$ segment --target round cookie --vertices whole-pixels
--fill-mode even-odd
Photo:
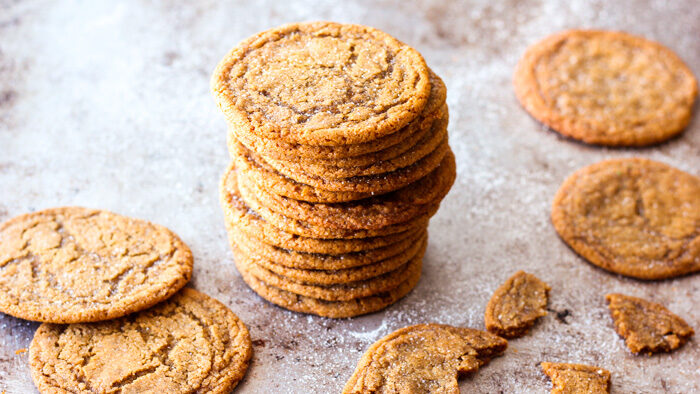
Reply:
[[[345,318],[363,315],[379,311],[395,303],[409,293],[417,285],[422,272],[419,270],[397,287],[384,293],[362,298],[358,298],[348,301],[326,301],[310,297],[302,296],[268,285],[254,276],[244,271],[240,273],[243,279],[259,296],[272,303],[288,310],[331,318]]]
[[[404,253],[414,245],[418,244],[421,237],[425,235],[425,231],[417,233],[398,242],[384,247],[351,253],[334,255],[298,252],[267,244],[241,231],[227,231],[229,242],[236,245],[245,253],[251,256],[273,262],[279,266],[297,270],[336,271],[382,263],[386,260],[400,258],[402,253]]]
[[[147,308],[170,297],[186,284],[191,276],[193,260],[190,250],[174,233],[162,226],[104,211],[75,207],[49,209],[16,217],[0,224],[0,311],[22,319],[54,323],[68,323],[91,322],[115,318]]]
[[[211,81],[211,89],[218,104],[230,124],[237,129],[270,139],[281,139],[290,143],[317,145],[340,145],[367,142],[394,133],[417,117],[425,106],[431,89],[427,65],[418,52],[385,33],[365,26],[324,22],[289,24],[257,34],[239,44],[218,64]]]
[[[361,229],[375,229],[411,220],[427,210],[430,205],[438,204],[449,191],[456,177],[456,166],[454,154],[450,150],[436,169],[422,178],[396,191],[362,200],[350,202],[329,204],[317,203],[310,203],[275,194],[260,187],[248,178],[248,172],[238,171],[239,186],[250,189],[260,203],[269,209],[291,218],[307,221],[309,223],[330,228]]]
[[[271,286],[300,295],[328,301],[347,301],[357,298],[367,297],[388,291],[396,287],[413,275],[416,271],[420,271],[422,266],[422,259],[424,250],[420,251],[401,266],[395,270],[377,277],[348,283],[327,285],[322,285],[300,282],[283,277],[256,264],[241,253],[234,246],[233,250],[235,264],[239,272],[245,271]]]
[[[643,146],[662,142],[680,133],[688,125],[698,89],[696,79],[689,68],[672,51],[657,43],[621,32],[586,30],[571,30],[555,34],[528,48],[516,67],[514,78],[515,93],[524,108],[535,118],[563,135],[592,144],[611,146]]]
[[[168,300],[152,308],[127,317],[98,323],[65,325],[43,324],[36,331],[29,350],[29,358],[32,377],[38,389],[43,393],[96,392],[104,393],[157,391],[171,393],[205,392],[210,393],[229,393],[245,375],[252,352],[251,340],[247,329],[237,316],[221,303],[195,290],[186,288]]]
[[[422,227],[423,228],[427,227],[429,219],[439,209],[439,204],[434,204],[428,208],[425,212],[416,217],[408,221],[374,229],[358,229],[354,230],[333,228],[322,225],[315,225],[305,221],[288,217],[273,211],[262,205],[257,199],[255,194],[246,189],[239,181],[238,186],[238,190],[243,201],[258,215],[266,222],[275,227],[286,232],[306,237],[325,239],[354,239],[381,236],[399,233]]]
[[[421,236],[421,241],[416,242],[407,249],[394,256],[382,261],[372,264],[344,269],[332,270],[306,269],[291,268],[283,265],[278,264],[274,261],[261,257],[256,254],[247,252],[247,245],[240,243],[231,244],[236,248],[251,261],[255,264],[264,268],[276,274],[287,278],[293,281],[321,285],[329,285],[353,282],[370,279],[395,270],[406,263],[413,256],[418,252],[420,248],[425,248],[427,244],[427,232]]]
[[[492,358],[504,352],[507,347],[506,340],[488,332],[467,328],[438,324],[419,324],[400,329],[380,339],[367,350],[359,362],[357,368],[344,387],[343,394],[363,393],[459,393],[458,377],[475,372]]]
[[[413,164],[387,173],[339,179],[327,178],[311,175],[301,171],[297,172],[285,166],[279,162],[265,162],[272,168],[284,176],[317,189],[335,192],[387,193],[401,188],[423,177],[439,166],[446,153],[450,150],[446,136],[435,150]],[[265,160],[251,155],[256,162]]]
[[[270,159],[263,155],[265,161],[271,163],[272,168],[283,168],[295,173],[303,173],[313,176],[332,179],[342,179],[388,173],[411,165],[434,151],[447,136],[448,116],[445,116],[433,122],[428,133],[412,147],[402,154],[390,159],[372,162],[364,165],[358,164],[348,167],[329,164],[312,163],[296,161],[285,161]]]
[[[280,230],[266,222],[252,211],[242,200],[238,192],[235,169],[231,166],[222,179],[220,187],[220,195],[222,207],[225,215],[225,222],[228,231],[241,231],[250,236],[260,238],[263,242],[283,248],[301,252],[329,254],[342,254],[378,248],[393,244],[412,236],[423,229],[414,229],[400,233],[377,237],[353,239],[322,239],[303,237]]]
[[[560,237],[575,251],[591,263],[609,271],[623,275],[646,280],[663,279],[700,271],[700,179],[665,164],[641,158],[628,158],[603,161],[578,170],[564,182],[555,196],[552,207],[552,222]]]
[[[228,138],[229,146],[235,140],[239,141],[250,150],[274,159],[287,160],[299,160],[303,162],[313,162],[317,160],[321,163],[325,161],[335,161],[337,165],[351,166],[357,164],[362,165],[379,160],[385,160],[399,155],[414,145],[420,133],[428,130],[434,119],[441,118],[447,111],[446,100],[446,88],[443,81],[431,70],[430,74],[431,92],[429,98],[420,116],[400,130],[387,136],[364,143],[335,146],[325,146],[287,143],[282,140],[261,138],[256,135],[234,127],[229,127]]]

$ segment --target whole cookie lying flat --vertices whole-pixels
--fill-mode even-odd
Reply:
[[[298,160],[302,162],[334,163],[340,166],[364,165],[370,163],[395,157],[412,147],[424,131],[428,131],[433,120],[442,116],[448,110],[445,104],[446,94],[446,88],[444,82],[434,73],[430,71],[430,80],[431,88],[428,100],[420,115],[400,130],[386,136],[364,143],[329,146],[288,143],[282,140],[263,138],[230,126],[227,140],[230,145],[234,140],[238,140],[250,150],[274,159],[287,160]]]
[[[642,299],[621,294],[608,294],[606,296],[617,333],[624,338],[627,346],[633,353],[642,353],[669,352],[678,348],[694,335],[694,331],[684,320],[677,316],[661,305]]]
[[[573,173],[561,186],[554,199],[552,209],[552,221],[557,232],[568,245],[587,260],[600,267],[619,274],[647,280],[667,278],[700,271],[700,179],[662,163],[639,158],[604,160]]]
[[[555,34],[530,47],[516,66],[514,81],[516,95],[525,109],[535,118],[563,135],[589,143],[612,146],[644,146],[664,141],[680,133],[689,123],[694,102],[698,92],[697,81],[688,67],[672,51],[657,43],[621,32],[572,30]]]
[[[302,252],[329,254],[342,254],[363,251],[382,247],[396,243],[412,236],[416,233],[422,231],[421,227],[396,234],[368,238],[348,239],[320,239],[300,236],[280,230],[266,222],[247,206],[238,193],[235,169],[229,168],[222,179],[220,187],[220,198],[225,217],[225,223],[228,231],[241,231],[251,237],[255,237],[266,243],[286,249]]]
[[[424,248],[427,243],[427,232],[420,237],[420,241],[416,242],[408,248],[396,255],[384,260],[371,264],[350,268],[330,270],[291,268],[261,256],[255,252],[251,252],[249,246],[244,242],[232,242],[232,247],[237,249],[255,264],[264,268],[280,276],[299,282],[324,285],[328,285],[354,282],[373,278],[395,270],[404,265],[418,252],[420,248]]]
[[[421,324],[403,328],[388,335],[376,342],[365,352],[354,373],[343,390],[343,394],[377,392],[390,393],[459,393],[458,376],[475,372],[492,358],[504,352],[507,346],[507,341],[491,333],[472,329],[436,324]]]
[[[601,368],[580,364],[558,363],[542,362],[541,366],[545,374],[549,376],[552,382],[553,386],[550,394],[574,394],[578,393],[597,394],[604,394],[609,393],[610,377],[610,372]]]
[[[381,31],[364,26],[326,22],[289,24],[257,34],[242,42],[223,58],[215,70],[211,83],[212,92],[230,124],[239,129],[265,138],[278,139],[293,143],[317,145],[340,145],[367,142],[395,132],[418,116],[426,104],[431,89],[428,69],[421,55],[415,50]]]
[[[371,313],[381,310],[398,301],[410,292],[417,284],[422,273],[418,269],[413,275],[395,288],[383,293],[367,297],[358,298],[347,301],[326,301],[289,292],[267,284],[246,271],[239,271],[245,282],[260,296],[270,302],[286,309],[297,312],[311,314],[331,318],[347,318]]]
[[[115,318],[147,308],[171,296],[187,283],[191,276],[193,260],[190,250],[176,235],[164,227],[141,220],[126,217],[105,211],[75,207],[49,209],[16,217],[0,225],[0,311],[23,319],[55,323],[91,322]]]
[[[515,338],[524,335],[534,324],[537,319],[546,315],[547,297],[550,287],[534,275],[522,271],[518,271],[496,290],[486,306],[485,317],[485,323],[487,330],[506,338]]]
[[[429,206],[439,203],[449,191],[456,177],[456,164],[453,152],[448,152],[438,168],[424,177],[394,192],[353,202],[325,204],[321,203],[310,203],[279,195],[262,188],[248,177],[248,172],[238,171],[238,184],[249,189],[264,206],[287,217],[306,221],[313,224],[330,228],[359,229],[376,229],[410,220],[427,211]]]
[[[245,375],[252,352],[251,340],[247,329],[240,319],[221,303],[192,289],[184,289],[170,299],[148,310],[123,318],[98,323],[65,325],[43,324],[36,331],[29,350],[30,367],[33,380],[41,393],[97,392],[104,393],[132,393],[156,391],[166,393],[229,393]]]
[[[411,248],[418,244],[421,237],[425,235],[425,231],[417,233],[396,243],[374,249],[350,253],[333,255],[313,253],[298,252],[267,244],[241,231],[227,231],[230,243],[234,244],[250,256],[272,261],[277,265],[291,269],[310,270],[341,270],[381,263],[389,259],[397,258]]]

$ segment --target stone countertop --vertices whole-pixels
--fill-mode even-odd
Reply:
[[[577,144],[543,128],[518,106],[511,87],[511,70],[526,47],[550,33],[579,26],[623,30],[657,40],[673,49],[700,75],[700,9],[694,1],[538,1],[468,2],[439,0],[405,1],[248,1],[224,2],[124,1],[4,1],[0,1],[0,220],[51,206],[78,205],[105,209],[163,224],[178,233],[190,246],[196,259],[192,286],[226,303],[249,327],[254,343],[254,359],[238,392],[339,392],[365,349],[378,338],[398,328],[424,321],[483,328],[483,310],[494,289],[519,268],[533,273],[551,285],[550,311],[525,338],[510,341],[508,352],[460,384],[464,392],[547,392],[550,384],[537,365],[542,361],[591,363],[611,370],[613,393],[656,392],[688,393],[700,391],[700,348],[696,339],[675,353],[652,356],[633,356],[614,332],[603,296],[607,292],[623,292],[660,302],[700,330],[700,283],[697,275],[659,282],[642,282],[611,275],[584,262],[560,241],[549,221],[550,200],[565,177],[578,168],[609,157],[642,156],[665,162],[697,175],[700,171],[700,121],[697,115],[683,136],[657,147],[637,150],[611,150]],[[245,285],[232,264],[217,194],[218,181],[228,162],[225,140],[226,126],[208,91],[209,77],[219,59],[239,41],[256,32],[290,21],[327,20],[361,23],[379,28],[416,47],[447,84],[450,110],[450,141],[458,162],[458,180],[430,225],[430,241],[419,286],[406,298],[383,312],[347,320],[332,320],[288,312],[263,301]],[[0,315],[0,393],[34,393],[27,363],[27,349],[37,324]]]

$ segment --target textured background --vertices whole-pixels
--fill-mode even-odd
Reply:
[[[700,121],[696,118],[684,135],[666,144],[644,150],[610,150],[580,145],[544,129],[519,108],[511,89],[511,71],[525,47],[552,32],[572,27],[596,27],[625,30],[660,41],[679,53],[698,76],[700,72],[700,9],[694,1],[559,1],[449,2],[443,0],[335,2],[297,0],[181,3],[172,1],[23,2],[0,0],[0,221],[28,211],[62,205],[84,205],[155,221],[176,231],[192,248],[195,258],[193,286],[224,302],[248,324],[255,344],[254,359],[239,392],[339,392],[365,348],[379,337],[406,325],[427,321],[483,328],[483,309],[493,290],[518,268],[534,273],[552,286],[549,313],[526,338],[511,341],[507,353],[461,384],[464,392],[546,392],[550,384],[536,365],[542,360],[590,363],[612,370],[612,392],[700,392],[700,350],[697,339],[672,355],[632,356],[613,330],[603,297],[606,292],[623,292],[661,302],[700,330],[698,275],[656,283],[644,283],[611,275],[583,262],[558,239],[549,221],[549,204],[561,181],[572,171],[605,158],[639,155],[665,162],[700,175]],[[420,284],[407,298],[381,313],[349,320],[330,320],[287,312],[263,301],[244,285],[231,262],[217,195],[217,182],[226,165],[225,124],[208,91],[208,78],[218,60],[237,42],[254,33],[286,22],[318,19],[362,23],[382,29],[421,50],[429,65],[447,82],[451,143],[458,160],[458,180],[430,225],[430,243]],[[33,393],[26,353],[14,353],[28,346],[37,325],[0,314],[0,392]]]

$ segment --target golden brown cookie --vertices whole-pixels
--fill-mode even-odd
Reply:
[[[264,138],[279,139],[293,143],[317,145],[340,145],[367,142],[394,133],[417,117],[425,106],[431,89],[428,69],[421,55],[415,50],[383,32],[365,26],[324,22],[289,24],[257,34],[239,44],[220,62],[212,77],[211,88],[219,106],[232,126]]]
[[[291,268],[271,260],[249,252],[250,248],[246,243],[233,243],[231,247],[238,250],[249,261],[270,271],[279,276],[298,282],[322,285],[330,285],[347,283],[370,279],[393,271],[402,266],[427,245],[427,234],[423,233],[418,242],[413,241],[411,246],[398,254],[387,259],[371,264],[351,268],[331,270]]]
[[[603,161],[578,170],[565,181],[555,196],[552,209],[552,222],[560,237],[575,251],[593,264],[619,274],[647,280],[668,278],[700,271],[700,179],[665,164],[641,158],[628,158]]]
[[[485,325],[488,331],[506,338],[514,338],[522,336],[532,327],[537,319],[547,314],[546,309],[550,287],[534,275],[522,271],[518,271],[496,290],[486,306],[485,317]]]
[[[30,366],[33,380],[42,393],[96,392],[105,393],[130,393],[155,391],[165,393],[229,393],[245,375],[252,352],[251,340],[247,329],[237,316],[221,303],[192,289],[184,289],[170,299],[152,308],[127,317],[98,323],[65,325],[43,324],[36,331],[29,350]]]
[[[680,347],[694,335],[694,330],[682,319],[661,305],[642,299],[621,294],[608,294],[606,296],[617,333],[624,338],[627,346],[633,353],[641,353],[670,352]]]
[[[609,393],[610,377],[610,372],[604,369],[598,367],[580,364],[556,363],[542,362],[541,366],[545,374],[551,379],[553,386],[550,394],[604,394]]]
[[[376,229],[395,224],[408,221],[427,211],[430,206],[439,203],[449,191],[456,177],[456,167],[454,155],[449,151],[437,169],[424,177],[394,192],[352,202],[325,204],[302,201],[276,194],[262,188],[248,177],[249,173],[244,171],[238,171],[238,177],[239,185],[248,189],[252,192],[262,205],[269,209],[291,218],[303,220],[315,225],[330,228],[359,229]]]
[[[659,143],[680,133],[689,122],[698,90],[697,81],[690,70],[674,52],[655,42],[621,32],[586,30],[571,30],[555,34],[528,48],[516,67],[514,78],[515,93],[524,108],[535,118],[563,135],[592,144],[612,146],[641,146]]]
[[[357,252],[333,255],[313,253],[298,252],[267,244],[240,231],[227,231],[230,243],[234,244],[245,253],[256,258],[272,261],[277,265],[291,269],[323,271],[335,271],[382,263],[386,260],[399,258],[411,248],[420,243],[420,238],[425,235],[425,231],[417,233],[398,242],[384,247]]]
[[[343,393],[459,393],[458,376],[475,372],[492,358],[504,352],[507,347],[507,341],[493,334],[483,331],[438,324],[420,324],[403,328],[388,335],[373,344],[364,354],[352,376],[346,384]]]
[[[23,319],[55,323],[91,322],[115,318],[147,308],[171,296],[186,284],[191,276],[193,260],[190,250],[176,235],[164,227],[141,220],[126,217],[109,212],[77,207],[66,207],[49,209],[16,217],[0,225],[0,311]]]
[[[255,237],[266,243],[283,248],[300,252],[329,254],[333,255],[364,251],[384,247],[406,239],[423,230],[422,228],[414,229],[400,233],[376,237],[352,239],[322,239],[303,237],[283,231],[267,223],[245,204],[238,193],[235,169],[231,168],[224,174],[220,188],[220,198],[225,217],[225,222],[228,231],[241,231],[251,237]]]
[[[259,265],[242,253],[234,245],[232,249],[236,266],[239,272],[245,271],[269,285],[295,294],[328,301],[349,301],[353,299],[367,297],[389,291],[414,276],[415,272],[420,271],[422,266],[422,259],[426,248],[422,248],[396,269],[372,278],[344,283],[324,285],[294,280],[275,273]]]
[[[367,297],[359,298],[347,301],[327,301],[295,294],[269,285],[245,271],[239,271],[245,282],[260,296],[270,302],[286,309],[297,312],[311,314],[331,318],[345,318],[363,315],[379,311],[395,303],[409,293],[416,286],[422,273],[418,270],[404,282],[395,288],[383,293]]]
[[[389,159],[399,155],[414,145],[417,140],[429,130],[429,126],[434,119],[442,117],[447,110],[445,103],[446,95],[446,88],[443,81],[434,73],[430,71],[430,79],[431,89],[429,99],[420,115],[400,130],[381,138],[363,143],[334,146],[325,146],[287,143],[282,140],[262,138],[234,127],[230,127],[227,140],[231,150],[231,143],[237,139],[248,149],[271,158],[283,160],[298,160],[304,162],[331,162],[341,166],[365,165],[376,161]]]

